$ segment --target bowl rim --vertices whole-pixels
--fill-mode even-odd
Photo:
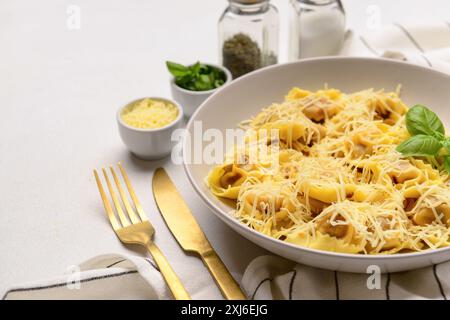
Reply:
[[[210,95],[215,92],[222,88],[233,80],[231,72],[225,67],[226,66],[205,62],[201,62],[202,64],[214,67],[221,70],[225,73],[226,77],[226,81],[220,86],[216,88],[208,90],[202,91],[194,91],[182,88],[175,83],[175,77],[171,76],[170,82],[172,86],[181,92],[188,95],[198,96],[205,95]],[[189,66],[193,64],[188,64]]]
[[[156,132],[165,130],[177,125],[182,119],[184,115],[183,109],[179,103],[174,100],[162,97],[152,96],[147,96],[149,97],[144,97],[136,99],[130,102],[119,108],[116,113],[116,117],[119,124],[124,127],[133,131],[140,132]],[[176,118],[171,122],[163,127],[157,128],[137,128],[127,124],[122,119],[121,114],[124,109],[133,104],[144,99],[148,99],[166,102],[170,103],[176,106],[178,110],[178,114]]]
[[[182,147],[183,157],[183,166],[188,179],[196,192],[204,202],[221,220],[226,219],[228,224],[229,222],[246,233],[250,233],[256,237],[269,242],[276,246],[283,245],[293,250],[302,251],[315,255],[322,255],[330,258],[351,259],[358,259],[370,261],[377,260],[384,260],[411,259],[424,256],[435,255],[446,251],[450,251],[450,246],[417,252],[393,254],[375,254],[371,255],[365,254],[355,254],[334,252],[304,247],[276,239],[259,232],[246,226],[230,215],[226,213],[208,198],[203,192],[192,175],[187,158],[187,153],[185,152],[187,135],[184,135]],[[238,85],[241,80],[269,70],[286,66],[311,62],[348,60],[353,60],[407,65],[409,67],[425,70],[445,77],[450,80],[450,75],[430,67],[421,66],[410,62],[389,59],[385,58],[357,57],[326,56],[304,59],[301,60],[268,66],[254,71],[240,77],[226,87],[230,87]],[[192,115],[185,128],[189,131],[196,119],[197,115],[210,100],[214,98],[217,93],[214,93],[203,102]]]

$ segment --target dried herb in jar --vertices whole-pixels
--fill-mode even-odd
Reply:
[[[242,33],[238,33],[224,42],[222,50],[223,60],[223,65],[230,70],[234,79],[261,67],[262,58],[261,55],[261,51],[257,43],[248,36]]]

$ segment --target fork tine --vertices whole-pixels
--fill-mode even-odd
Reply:
[[[107,198],[104,190],[101,183],[100,179],[96,170],[94,170],[94,174],[97,184],[104,206],[106,212],[112,226],[114,230],[117,230],[121,228],[121,226],[118,221],[114,214],[114,213]]]
[[[124,228],[130,224],[123,211],[120,203],[112,186],[109,179],[106,171],[105,168],[102,168],[103,173],[112,199],[117,212],[120,220]]]
[[[118,165],[122,175],[125,182],[130,195],[134,203],[136,209],[142,221],[147,220],[147,218],[137,197],[125,171],[120,162],[119,161]]]
[[[112,166],[110,166],[110,170],[112,174],[121,198],[123,202],[129,217],[132,223],[135,224],[140,222],[139,218],[138,218],[130,204],[122,188],[119,180]]]

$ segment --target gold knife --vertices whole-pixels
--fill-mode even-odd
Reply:
[[[153,193],[159,209],[164,219],[170,230],[184,251],[197,253],[209,270],[212,276],[226,299],[237,300],[244,300],[246,298],[238,284],[231,275],[222,261],[216,253],[207,239],[196,220],[164,169],[159,167],[155,172],[153,178]]]

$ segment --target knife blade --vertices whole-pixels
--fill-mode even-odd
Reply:
[[[185,202],[168,175],[163,168],[157,168],[154,174],[152,183],[153,189],[153,194],[160,212],[172,234],[183,249],[188,252],[196,253],[204,262],[225,298],[230,299],[245,299],[245,296],[239,286],[214,250]]]

